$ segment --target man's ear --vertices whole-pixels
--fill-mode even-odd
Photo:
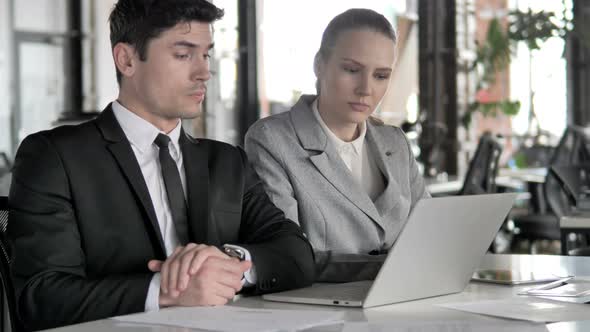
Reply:
[[[117,43],[113,49],[113,56],[115,65],[119,72],[125,77],[132,77],[136,69],[138,59],[136,55],[135,48],[128,44],[124,43]]]

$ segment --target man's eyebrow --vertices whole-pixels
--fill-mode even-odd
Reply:
[[[191,43],[193,42],[183,41],[178,41],[173,44],[174,47],[180,47],[195,48],[199,48],[200,46],[199,44]],[[208,45],[207,49],[210,50],[214,48],[214,43],[212,43]]]

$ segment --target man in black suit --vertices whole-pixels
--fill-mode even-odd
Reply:
[[[28,329],[48,328],[170,306],[223,305],[239,291],[254,293],[271,292],[309,285],[314,277],[312,249],[299,228],[271,203],[242,150],[221,142],[192,138],[182,131],[180,119],[198,116],[209,79],[209,54],[212,47],[212,22],[222,17],[224,12],[205,0],[119,0],[110,16],[112,50],[120,88],[118,99],[108,106],[95,120],[76,126],[65,126],[31,135],[23,141],[17,153],[9,199],[10,217],[7,233],[13,244],[12,270],[20,316]]]

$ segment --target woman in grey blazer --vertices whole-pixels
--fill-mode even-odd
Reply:
[[[396,37],[392,26],[384,16],[367,9],[351,9],[335,17],[324,31],[320,48],[314,62],[318,95],[303,95],[290,111],[262,119],[252,126],[247,133],[245,147],[250,160],[261,178],[272,201],[303,228],[314,248],[318,276],[320,281],[348,281],[374,278],[388,249],[392,246],[417,201],[429,196],[405,135],[399,128],[385,125],[371,116],[386,92],[394,61]]]

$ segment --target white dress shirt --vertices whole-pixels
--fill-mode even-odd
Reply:
[[[319,113],[317,99],[312,103],[311,107],[315,117],[335,148],[342,160],[349,170],[356,181],[365,191],[373,201],[382,193],[385,188],[383,176],[376,163],[372,152],[365,139],[367,130],[366,122],[359,124],[360,134],[356,139],[350,142],[343,141],[332,132],[322,119]]]
[[[113,101],[112,108],[115,116],[124,133],[129,141],[142,173],[150,195],[164,243],[166,255],[170,256],[176,247],[182,245],[179,241],[173,221],[159,161],[159,150],[154,141],[161,131],[149,122],[127,109],[117,101]],[[167,134],[171,139],[169,147],[170,153],[179,171],[184,195],[186,201],[186,177],[183,164],[183,157],[180,149],[179,140],[181,132],[181,120],[171,132]],[[160,273],[155,273],[151,280],[145,304],[145,311],[159,310]],[[253,266],[244,276],[245,287],[256,283],[256,274]],[[245,248],[246,260],[251,260],[250,254]]]

